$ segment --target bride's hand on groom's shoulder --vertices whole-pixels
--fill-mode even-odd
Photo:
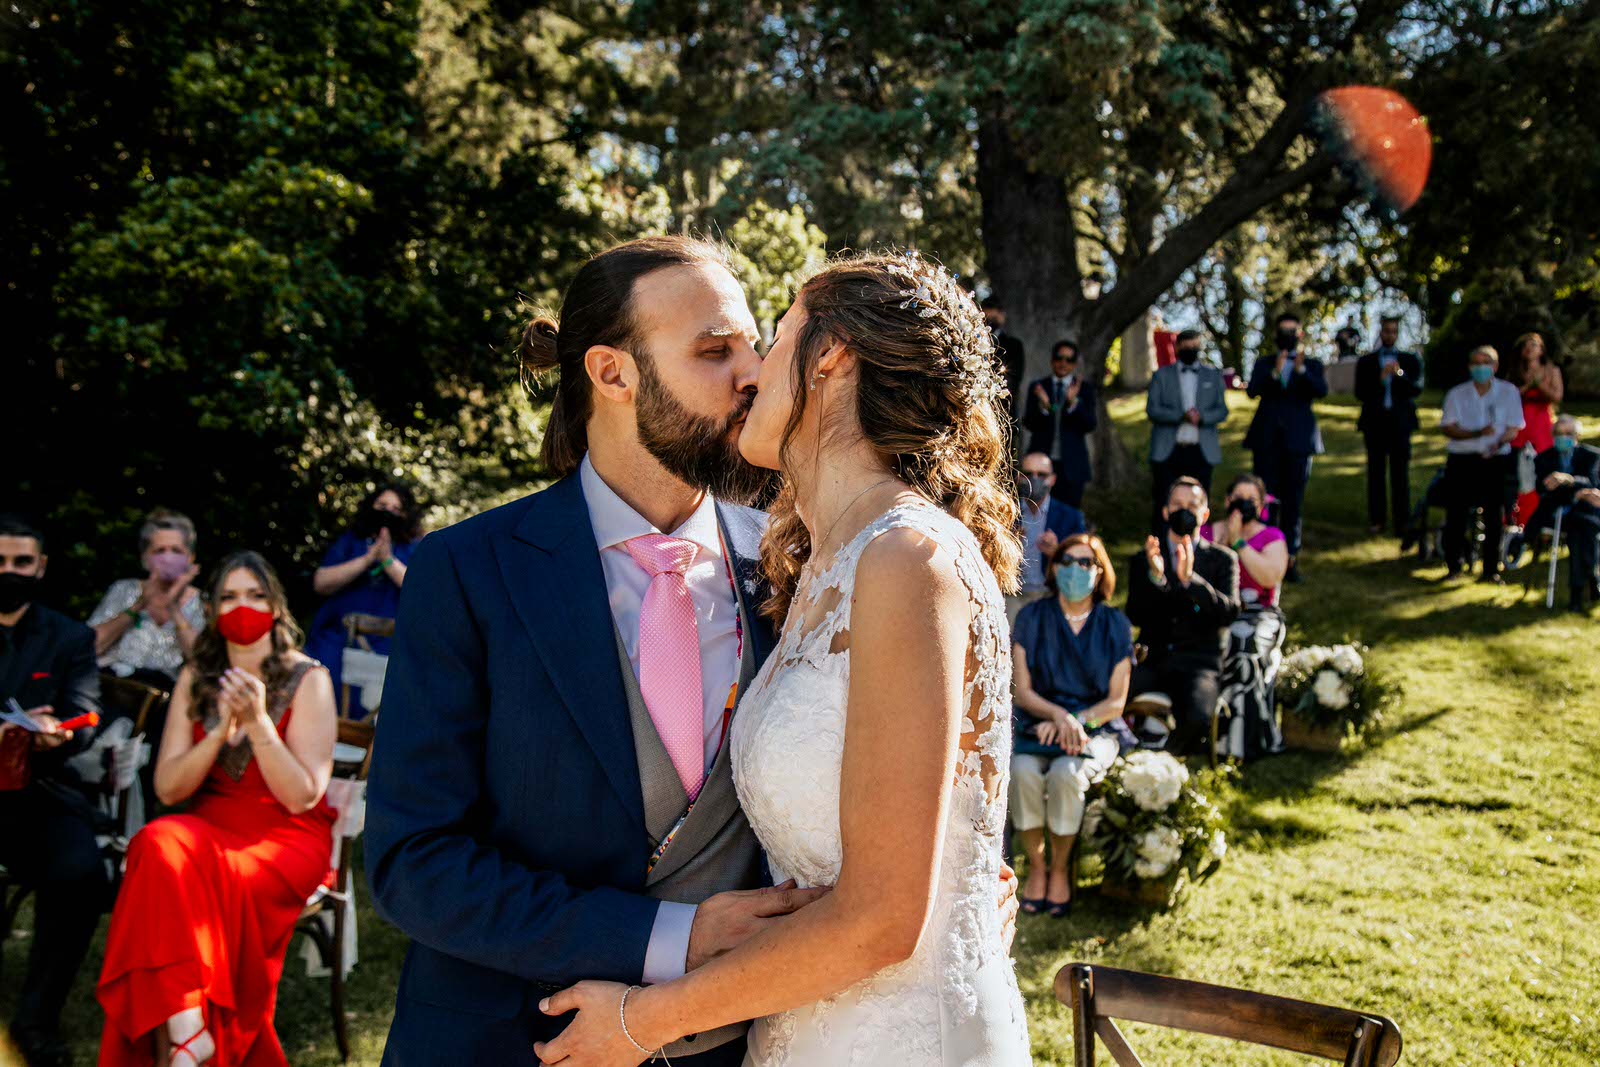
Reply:
[[[829,891],[828,887],[800,889],[792,879],[780,885],[754,890],[724,892],[711,897],[698,906],[691,930],[686,959],[686,970],[693,970],[738,946],[782,918],[819,899]]]
[[[549,1042],[535,1042],[534,1050],[541,1064],[560,1064],[564,1067],[634,1067],[650,1057],[622,1030],[622,1002],[630,987],[619,983],[596,981],[584,981],[540,1001],[540,1010],[548,1015],[555,1016],[576,1012],[576,1016],[558,1036]],[[629,1001],[630,1014],[634,1003]]]

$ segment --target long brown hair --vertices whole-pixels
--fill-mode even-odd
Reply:
[[[558,373],[557,386],[542,444],[542,461],[552,473],[562,477],[576,469],[587,449],[587,422],[592,412],[592,387],[584,363],[587,350],[599,345],[634,351],[643,344],[633,313],[633,292],[636,281],[660,268],[706,262],[729,266],[728,249],[714,242],[689,236],[669,235],[643,238],[619,244],[591,258],[575,275],[564,296],[558,320],[547,315],[537,315],[524,330],[518,347],[523,383],[530,388],[552,369]]]
[[[193,674],[189,715],[196,721],[203,720],[206,709],[219,691],[221,675],[230,667],[226,640],[216,629],[217,610],[226,580],[235,570],[248,570],[262,586],[275,620],[271,635],[271,651],[262,666],[269,707],[291,678],[294,651],[302,644],[302,635],[289,608],[286,594],[274,570],[258,552],[241,551],[228,556],[213,573],[209,587],[207,624],[196,636],[189,659]]]
[[[1019,588],[1021,549],[1017,532],[1018,508],[1009,467],[1008,420],[1001,414],[1007,391],[996,365],[992,337],[972,296],[940,265],[913,254],[856,254],[835,260],[803,285],[797,297],[807,315],[794,343],[793,406],[779,446],[781,463],[788,466],[816,362],[833,343],[844,343],[857,359],[856,412],[862,433],[889,470],[971,529],[1003,592]],[[794,595],[800,569],[811,554],[810,536],[797,511],[793,487],[786,484],[770,510],[771,521],[762,543],[762,564],[773,593],[761,610],[781,622]]]

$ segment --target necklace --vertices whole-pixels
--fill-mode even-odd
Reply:
[[[1085,621],[1093,614],[1093,605],[1091,604],[1090,608],[1081,614],[1075,615],[1068,613],[1063,606],[1063,614],[1069,623],[1080,623]]]
[[[872,490],[880,486],[898,480],[892,476],[889,476],[871,484],[858,493],[842,511],[830,526],[821,539],[817,541],[815,545],[824,544],[833,531],[859,500]]]

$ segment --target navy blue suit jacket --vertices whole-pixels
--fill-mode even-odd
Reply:
[[[1259,401],[1244,442],[1245,448],[1255,451],[1275,449],[1305,455],[1322,454],[1323,442],[1311,403],[1328,395],[1328,389],[1321,360],[1306,358],[1303,373],[1291,374],[1288,386],[1284,385],[1274,371],[1276,352],[1256,359],[1247,388],[1247,395]]]
[[[533,1062],[532,1040],[549,1040],[566,1024],[538,1013],[538,998],[586,978],[638,983],[659,902],[643,895],[650,845],[626,699],[603,572],[580,482],[575,474],[538,493],[427,536],[416,548],[404,583],[369,784],[365,853],[372,898],[379,913],[413,939],[400,980],[385,1062],[390,1065]],[[766,517],[749,509],[717,508],[740,593],[755,620],[759,543]],[[749,637],[759,663],[773,647],[771,630],[758,621]]]
[[[1063,481],[1087,484],[1092,481],[1092,471],[1085,438],[1097,427],[1097,403],[1093,382],[1083,379],[1075,409],[1061,414],[1061,459],[1056,468],[1056,476]],[[1023,424],[1030,432],[1028,451],[1054,456],[1056,442],[1055,421],[1051,409],[1039,403],[1033,387],[1042,386],[1048,394],[1052,389],[1054,378],[1046,376],[1029,385],[1024,408]]]

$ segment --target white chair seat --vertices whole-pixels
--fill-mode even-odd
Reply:
[[[333,759],[336,764],[359,764],[366,758],[366,751],[359,746],[343,742],[336,742],[333,751]]]

